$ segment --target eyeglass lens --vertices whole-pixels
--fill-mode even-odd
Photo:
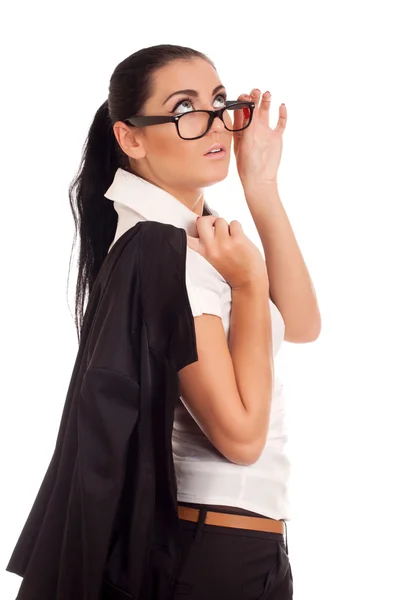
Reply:
[[[209,117],[208,113],[199,111],[201,112],[187,112],[178,121],[179,132],[182,137],[187,138],[195,138],[204,134],[208,128]],[[227,129],[231,131],[238,131],[246,127],[250,119],[250,110],[246,107],[242,107],[240,108],[227,108],[222,114],[223,121]]]

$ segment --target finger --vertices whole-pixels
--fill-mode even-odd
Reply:
[[[214,237],[214,226],[215,222],[219,217],[215,215],[208,215],[210,216],[199,217],[196,222],[197,230],[199,234],[200,241],[206,244],[211,241]]]
[[[261,95],[261,91],[257,88],[253,88],[250,95],[251,95],[251,99],[255,104],[255,112],[257,112],[259,107],[259,103]]]
[[[279,115],[277,127],[276,126],[275,131],[282,133],[285,130],[287,122],[287,110],[285,104],[281,104],[280,108],[279,109]]]
[[[230,222],[229,226],[229,230],[231,237],[235,237],[240,235],[243,234],[243,229],[241,224],[238,220],[234,220]]]
[[[226,220],[222,218],[217,218],[219,219],[215,221],[214,226],[214,236],[216,237],[220,237],[229,236],[230,234],[230,228],[229,224]]]
[[[205,246],[213,241],[215,237],[221,238],[226,237],[230,235],[229,225],[226,220],[221,217],[216,216],[212,215],[212,216],[201,217],[201,218],[197,220],[197,228],[199,233],[199,237],[201,241]]]
[[[271,103],[271,95],[269,91],[266,91],[262,96],[261,100],[260,109],[260,114],[268,126],[269,124],[269,111]]]

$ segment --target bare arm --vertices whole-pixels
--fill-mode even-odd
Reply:
[[[254,285],[232,290],[232,305],[229,347],[233,363],[238,391],[247,416],[247,428],[243,431],[243,435],[247,435],[247,442],[251,448],[254,444],[256,453],[261,452],[265,444],[269,426],[271,401],[273,392],[274,372],[271,320],[269,304],[269,289],[268,282],[261,280]]]
[[[232,462],[245,465],[251,464],[257,460],[265,444],[268,432],[274,373],[269,302],[269,289],[267,280],[260,280],[255,286],[232,290],[232,309],[229,348],[220,316],[204,314],[194,318],[198,353],[198,361],[187,366],[179,372],[181,392],[193,417],[205,434],[219,451]]]

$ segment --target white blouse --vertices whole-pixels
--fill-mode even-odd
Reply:
[[[233,506],[259,513],[274,519],[291,520],[289,492],[290,460],[285,448],[287,441],[287,432],[285,416],[285,398],[282,385],[275,372],[275,387],[271,407],[270,424],[266,444],[260,457],[254,464],[246,466],[238,465],[229,461],[211,443],[191,413],[182,395],[177,399],[172,436],[173,455],[178,487],[178,501]],[[184,229],[191,236],[197,236],[196,220],[198,216],[175,197],[153,184],[123,169],[117,169],[112,185],[106,190],[105,197],[113,201],[118,217],[116,233],[109,250],[120,236],[139,221],[151,220],[171,224]],[[194,317],[207,313],[219,316],[222,320],[226,336],[229,341],[231,302],[231,287],[220,273],[199,253],[187,246],[186,271],[186,283],[189,301]],[[269,299],[271,315],[273,351],[276,356],[283,342],[285,328],[282,316],[275,304]],[[205,208],[213,215],[220,215],[204,201]]]

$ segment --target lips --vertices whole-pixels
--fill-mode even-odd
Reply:
[[[222,144],[217,144],[219,143],[212,145],[207,151],[205,154],[205,155],[209,154],[212,150],[221,149],[222,151],[226,151],[226,147]]]

